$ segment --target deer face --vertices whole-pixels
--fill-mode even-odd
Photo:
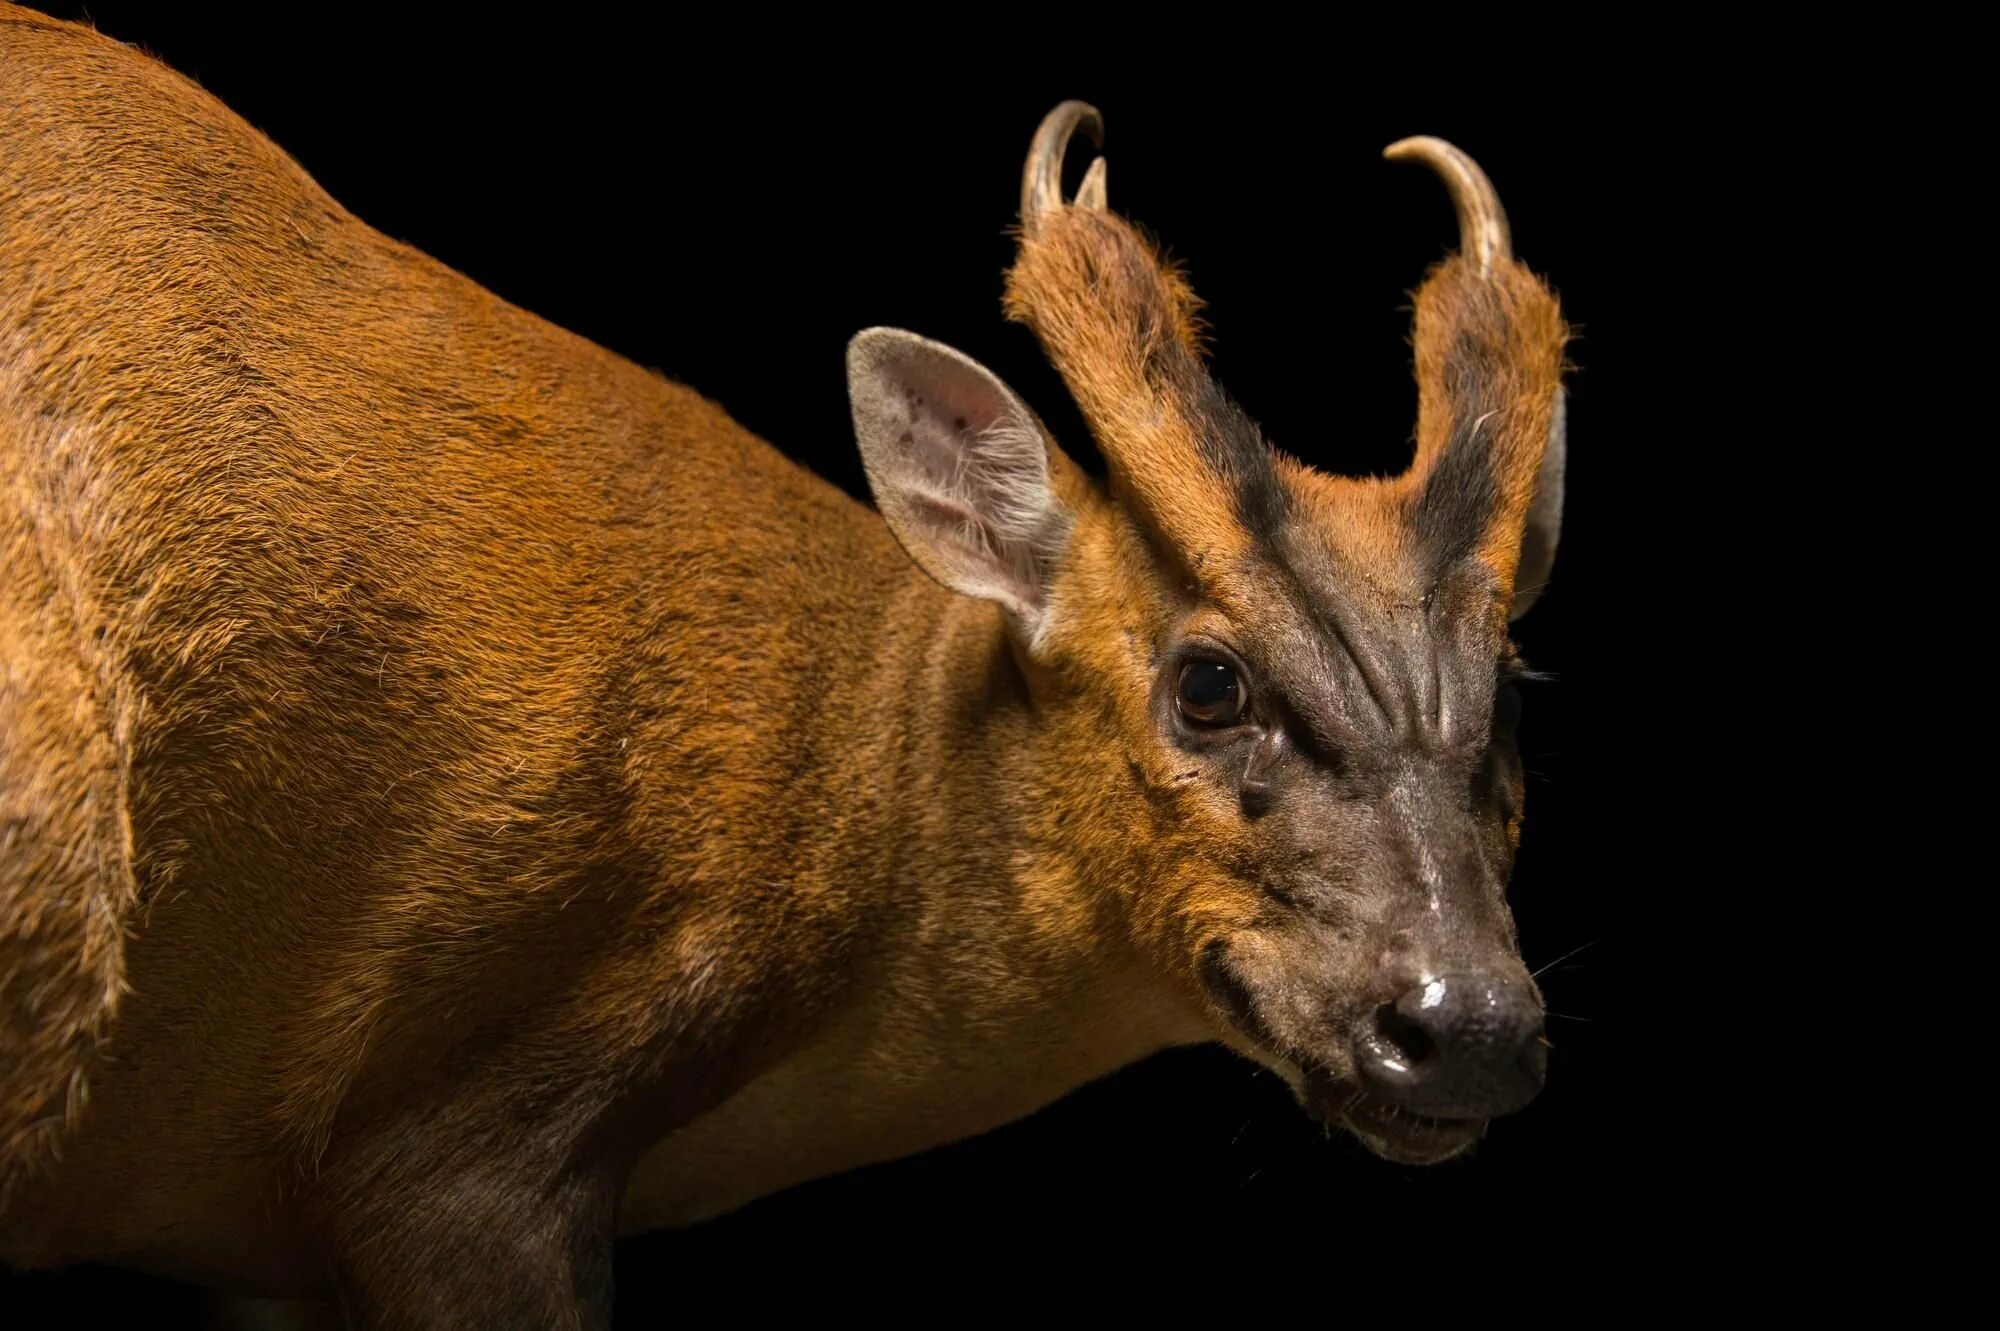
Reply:
[[[1076,397],[1111,468],[1102,488],[1069,463],[1022,401],[988,372],[950,349],[892,329],[863,332],[850,347],[850,384],[865,462],[885,516],[915,560],[947,585],[1002,604],[1035,693],[1041,747],[1032,854],[1090,891],[1108,894],[1142,954],[1238,1048],[1282,1070],[1308,1107],[1393,1160],[1428,1163],[1463,1151],[1492,1117],[1524,1107],[1544,1080],[1541,999],[1519,956],[1505,894],[1523,811],[1515,681],[1525,673],[1507,633],[1549,571],[1560,505],[1562,324],[1552,296],[1509,256],[1504,218],[1479,168],[1445,144],[1420,139],[1391,150],[1437,166],[1459,199],[1464,253],[1438,268],[1418,296],[1419,429],[1416,462],[1402,477],[1364,480],[1321,475],[1276,453],[1207,375],[1197,350],[1193,296],[1128,225],[1105,212],[1102,158],[1068,206],[1054,195],[1064,143],[1096,113],[1070,102],[1045,121],[1025,174],[1022,253],[1009,278],[1008,312],[1034,329]]]

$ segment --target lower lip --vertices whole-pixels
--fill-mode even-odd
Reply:
[[[1484,1129],[1484,1121],[1467,1119],[1437,1119],[1407,1113],[1371,1100],[1356,1102],[1342,1109],[1341,1116],[1352,1125],[1382,1132],[1424,1137],[1460,1137],[1477,1134]]]
[[[1313,1088],[1314,1109],[1324,1121],[1337,1121],[1351,1129],[1418,1153],[1452,1151],[1485,1135],[1485,1120],[1432,1118],[1403,1112],[1353,1087],[1314,1079],[1320,1083]]]

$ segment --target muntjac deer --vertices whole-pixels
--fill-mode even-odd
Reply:
[[[1398,1162],[1444,1160],[1536,1094],[1545,1073],[1541,1007],[1504,900],[1523,807],[1510,625],[1549,575],[1562,490],[1564,326],[1550,292],[1513,259],[1500,203],[1472,160],[1434,138],[1388,149],[1440,172],[1458,205],[1462,244],[1417,293],[1415,462],[1391,479],[1324,476],[1275,451],[1206,373],[1190,288],[1108,204],[1103,158],[1062,198],[1065,147],[1098,113],[1066,102],[1033,137],[1004,312],[1039,337],[1108,461],[1103,481],[1074,465],[1025,401],[967,356],[907,331],[870,328],[846,349],[853,420],[880,516],[789,461],[696,394],[551,326],[356,220],[265,138],[170,69],[87,30],[0,5],[0,1256],[17,1265],[106,1260],[237,1289],[336,1301],[359,1326],[605,1326],[613,1236],[708,1217],[793,1183],[983,1132],[1164,1046],[1219,1040],[1285,1075],[1308,1110]]]

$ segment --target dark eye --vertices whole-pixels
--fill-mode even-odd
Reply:
[[[1512,683],[1504,683],[1497,689],[1494,701],[1493,716],[1496,730],[1512,731],[1518,724],[1522,714],[1522,701],[1518,686]]]
[[[1194,660],[1183,665],[1178,682],[1178,705],[1183,716],[1193,724],[1208,727],[1221,727],[1235,724],[1244,709],[1244,691],[1233,668],[1222,662],[1210,660]]]

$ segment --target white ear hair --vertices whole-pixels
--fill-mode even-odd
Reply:
[[[873,493],[888,524],[912,559],[941,583],[961,593],[995,601],[1005,608],[1017,631],[1032,647],[1046,628],[1048,583],[1071,526],[1071,516],[1050,486],[1049,443],[1030,409],[995,375],[951,347],[896,328],[870,328],[855,336],[847,351],[849,390],[857,438]]]
[[[1559,386],[1556,391],[1549,435],[1544,456],[1537,475],[1536,492],[1527,518],[1509,618],[1518,619],[1534,604],[1551,574],[1560,532],[1566,460],[1566,391]]]

